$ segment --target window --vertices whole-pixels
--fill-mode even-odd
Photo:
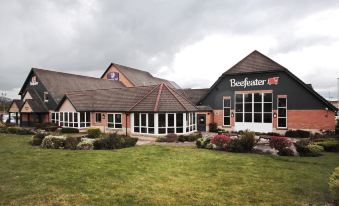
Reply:
[[[122,128],[122,114],[118,113],[111,113],[107,114],[108,116],[107,127],[110,128]]]
[[[278,124],[278,128],[287,128],[287,98],[285,97],[278,97],[277,107],[278,113],[277,118]]]
[[[175,128],[175,114],[171,113],[168,113],[167,116],[167,124],[168,122],[167,129],[167,133],[175,133],[174,126]]]
[[[139,133],[140,131],[140,124],[139,117],[139,113],[135,113],[134,116],[134,132]]]
[[[43,98],[44,96],[44,102],[48,102],[49,99],[48,92],[44,92]]]
[[[176,116],[176,133],[183,133],[183,113],[177,113]]]
[[[158,126],[159,132],[157,133],[161,134],[165,134],[166,132],[166,114],[164,113],[159,113],[158,116]]]
[[[101,123],[101,115],[102,117],[101,113],[96,113],[96,123]]]
[[[235,97],[236,101],[235,102],[235,121],[237,122],[256,123],[272,123],[272,93],[245,93],[241,94],[236,94]],[[225,120],[225,116],[224,117],[224,122]],[[224,109],[225,110],[225,106]],[[224,112],[225,115],[225,111]]]
[[[231,101],[230,97],[224,97],[223,102],[223,111],[224,115],[223,124],[225,126],[230,126],[231,109]]]

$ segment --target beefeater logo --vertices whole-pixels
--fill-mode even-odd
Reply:
[[[270,85],[278,85],[279,77],[271,77],[273,78],[268,78],[268,80],[267,84]]]

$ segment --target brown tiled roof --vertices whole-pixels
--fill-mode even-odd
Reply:
[[[110,81],[97,78],[65,73],[47,70],[42,69],[32,68],[32,70],[46,88],[49,93],[57,103],[59,102],[66,93],[72,91],[91,90],[100,89],[117,88],[124,87],[122,83],[118,81]],[[22,92],[24,91],[20,91],[20,93]]]
[[[34,113],[43,113],[48,112],[48,109],[46,105],[37,93],[38,92],[34,89],[30,88],[26,91],[31,95],[32,99],[29,99],[22,103],[22,105],[20,109],[21,110],[25,102],[27,102],[31,108]]]
[[[178,91],[184,94],[192,103],[197,104],[198,104],[199,100],[205,95],[206,95],[209,90],[208,88],[204,89],[179,89]]]
[[[104,73],[103,76],[113,64],[113,66],[114,66],[132,82],[134,86],[145,86],[156,85],[162,83],[167,83],[173,87],[176,88],[180,88],[176,83],[172,81],[168,81],[168,80],[155,77],[151,74],[149,72],[133,68],[121,65],[115,63],[111,63],[111,64],[108,68]],[[101,79],[103,77],[102,75]]]
[[[286,69],[282,66],[274,61],[268,57],[255,50],[239,62],[224,73],[225,74],[234,74],[247,73],[256,72],[275,71],[285,71]]]
[[[68,98],[77,111],[104,111],[108,112],[112,111],[123,112],[135,111],[144,112],[169,112],[192,111],[197,111],[197,108],[188,100],[174,89],[163,83],[162,84],[149,86],[121,88],[98,90],[93,90],[74,92],[67,93],[64,99]],[[60,101],[58,108],[59,108],[64,101]]]

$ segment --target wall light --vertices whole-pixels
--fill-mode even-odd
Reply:
[[[232,112],[231,115],[231,117],[234,117],[234,112]]]
[[[105,119],[105,114],[101,115],[103,116],[103,119]]]
[[[275,111],[273,114],[274,119],[275,118],[277,118],[277,113]]]

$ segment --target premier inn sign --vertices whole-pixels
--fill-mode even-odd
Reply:
[[[247,77],[243,79],[245,80],[239,81],[238,81],[235,79],[230,79],[231,88],[232,87],[242,87],[244,88],[254,86],[262,86],[266,84],[271,85],[278,85],[278,83],[279,77],[274,77],[266,79],[259,79],[249,80]]]

